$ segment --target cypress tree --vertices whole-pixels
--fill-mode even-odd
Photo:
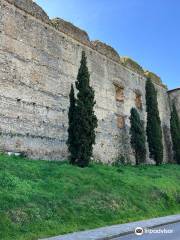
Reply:
[[[87,60],[84,50],[82,53],[82,57],[80,67],[78,73],[76,84],[76,87],[78,91],[77,97],[76,112],[76,138],[77,154],[76,159],[77,157],[77,164],[81,167],[89,166],[88,165],[92,156],[93,148],[93,144],[95,144],[95,129],[97,126],[97,119],[96,117],[93,109],[95,104],[94,96],[94,92],[93,88],[89,85],[90,81],[90,76],[87,65]]]
[[[131,125],[130,129],[131,141],[132,148],[133,148],[135,152],[136,164],[137,165],[141,163],[144,163],[146,159],[146,151],[145,140],[146,142],[145,135],[144,125],[143,121],[141,121],[138,111],[134,108],[132,108],[131,111],[130,121]]]
[[[70,163],[73,164],[75,163],[77,153],[76,138],[75,126],[76,122],[75,120],[76,116],[76,100],[74,94],[74,88],[72,83],[71,88],[71,90],[69,96],[70,101],[70,105],[68,115],[69,122],[68,133],[68,138],[67,142],[69,153],[70,151]]]
[[[171,133],[173,145],[174,157],[175,161],[179,164],[180,164],[180,119],[179,119],[175,105],[176,104],[173,104],[172,109],[170,123]]]
[[[163,153],[162,134],[161,123],[159,115],[157,97],[157,93],[151,79],[147,79],[146,86],[146,101],[147,121],[147,128],[146,130],[147,134],[147,138],[149,146],[150,157],[154,159],[157,165],[161,164],[163,160]]]

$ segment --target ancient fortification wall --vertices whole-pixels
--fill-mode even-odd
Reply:
[[[169,96],[171,103],[174,103],[176,107],[177,111],[179,115],[180,118],[180,88],[179,88],[172,90],[168,91]]]
[[[123,58],[111,47],[98,41],[90,41],[87,33],[61,19],[50,20],[44,11],[38,6],[30,0],[0,0],[0,126],[2,134],[0,144],[0,148],[7,151],[24,152],[30,157],[45,159],[66,159],[68,154],[66,144],[67,136],[68,120],[67,116],[69,103],[68,97],[71,83],[75,82],[80,62],[81,52],[85,49],[88,60],[88,65],[91,75],[91,83],[95,90],[96,104],[96,112],[98,119],[98,124],[96,142],[94,149],[94,158],[106,162],[112,161],[123,155],[128,156],[129,161],[135,162],[132,150],[129,143],[129,117],[131,108],[142,102],[142,106],[139,106],[141,117],[146,123],[145,82],[147,76],[151,76],[155,84],[158,94],[158,101],[160,114],[164,136],[164,161],[171,160],[171,152],[169,124],[170,115],[169,100],[166,87],[162,84],[160,79],[152,73],[144,71],[139,65],[129,58]],[[120,98],[117,102],[117,92],[120,91]]]

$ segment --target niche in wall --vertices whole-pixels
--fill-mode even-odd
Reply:
[[[115,98],[116,96],[116,101],[120,102],[124,102],[124,97],[125,99],[124,94],[124,87],[116,85],[115,86],[116,95]]]
[[[123,129],[125,126],[125,117],[121,115],[117,115],[117,126],[119,129]]]
[[[138,110],[139,108],[141,111],[142,107],[142,96],[140,92],[138,91],[136,91],[135,94],[135,104]]]

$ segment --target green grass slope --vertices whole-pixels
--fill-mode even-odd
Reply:
[[[116,167],[93,164],[90,167],[83,169],[71,166],[66,163],[39,161],[33,161],[19,158],[0,155],[0,240],[30,240],[82,230],[143,219],[173,214],[180,213],[180,165],[144,166],[138,167],[128,166]]]

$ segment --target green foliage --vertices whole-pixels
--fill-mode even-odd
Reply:
[[[116,159],[115,160],[112,164],[112,166],[118,167],[126,164],[127,161],[126,160],[125,156],[122,155],[120,156]]]
[[[179,119],[175,105],[176,104],[173,104],[172,109],[170,122],[171,132],[172,140],[173,144],[174,158],[176,162],[180,164],[180,119]]]
[[[145,136],[144,125],[143,121],[141,121],[138,111],[134,108],[132,108],[131,111],[130,121],[131,125],[130,129],[131,141],[132,148],[133,148],[135,152],[136,164],[144,163],[146,159],[146,148],[145,143],[146,141]]]
[[[71,85],[71,89],[69,97],[70,101],[70,105],[68,115],[69,122],[68,133],[68,139],[67,141],[68,149],[70,153],[70,163],[73,164],[75,163],[77,155],[76,135],[76,127],[75,123],[76,115],[76,100],[74,94],[74,89],[73,85]]]
[[[172,164],[174,165],[148,166],[140,165],[139,167],[127,166],[122,166],[116,167],[99,164],[92,164],[86,168],[81,168],[73,166],[65,162],[41,161],[40,160],[34,161],[11,156],[11,157],[0,155],[0,239],[5,240],[30,240],[41,239],[66,233],[128,222],[151,218],[166,215],[176,214],[180,212],[180,187],[179,183],[180,173],[180,165]]]
[[[147,121],[147,128],[146,130],[147,134],[147,138],[149,146],[150,157],[154,159],[157,165],[161,164],[163,160],[163,153],[162,134],[161,123],[159,115],[157,97],[157,93],[151,79],[148,79],[146,83],[146,101]]]
[[[97,126],[97,119],[96,117],[93,109],[95,104],[94,96],[94,92],[93,88],[89,85],[90,77],[90,76],[87,65],[87,60],[85,54],[83,50],[82,55],[81,64],[79,70],[76,83],[76,87],[78,91],[77,98],[75,123],[74,124],[76,135],[76,164],[81,167],[84,167],[89,165],[90,160],[92,156],[93,146],[95,143],[95,129]]]

